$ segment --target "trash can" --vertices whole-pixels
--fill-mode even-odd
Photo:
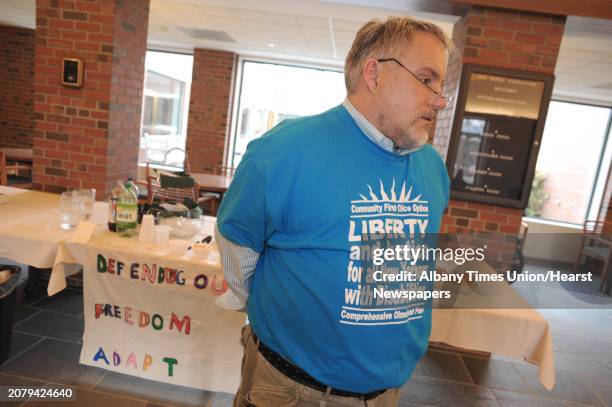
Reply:
[[[11,265],[0,265],[0,365],[4,363],[8,358],[10,351],[12,332],[13,319],[15,311],[16,301],[16,288],[21,271],[20,267]]]

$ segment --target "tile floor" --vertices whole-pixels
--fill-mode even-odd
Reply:
[[[537,369],[525,363],[494,355],[491,360],[444,351],[429,351],[417,367],[410,381],[403,387],[400,407],[430,406],[494,406],[499,407],[612,406],[612,310],[576,310],[547,309],[539,311],[551,322],[557,369],[557,384],[551,393],[545,390],[537,379]],[[16,309],[10,358],[0,367],[0,386],[17,385],[67,384],[76,387],[78,401],[72,405],[92,407],[155,406],[169,405],[184,406],[231,406],[232,395],[202,391],[144,380],[78,364],[83,323],[82,291],[70,288],[51,298],[44,297],[34,298],[25,296],[21,286],[18,290],[18,304]],[[19,403],[0,403],[0,405],[15,406]],[[27,402],[20,405],[32,406],[38,403]],[[53,406],[55,403],[45,402],[41,406]]]

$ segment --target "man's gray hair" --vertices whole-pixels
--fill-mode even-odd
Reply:
[[[346,58],[344,74],[346,87],[349,94],[353,92],[358,82],[365,60],[370,57],[378,58],[389,57],[388,53],[403,45],[411,42],[416,31],[420,31],[430,33],[440,40],[447,50],[454,52],[454,48],[451,41],[441,28],[434,24],[404,16],[391,16],[385,21],[374,19],[365,24],[357,33],[351,48]]]

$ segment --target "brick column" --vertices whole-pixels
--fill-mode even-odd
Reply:
[[[461,74],[461,63],[477,64],[553,74],[566,21],[566,16],[540,14],[473,6],[454,26],[453,39],[457,47],[457,55],[449,60],[446,89],[454,94],[458,91]],[[451,200],[447,213],[443,219],[441,232],[454,233],[481,231],[515,233],[519,230],[523,212],[519,209],[455,200]],[[454,105],[439,114],[433,144],[443,157],[447,156],[454,114]]]
[[[105,198],[117,180],[136,175],[147,33],[149,0],[103,0],[94,2],[82,0],[38,0],[36,7],[35,114],[34,161],[33,187],[44,191],[59,192],[70,188],[93,187],[98,191],[98,199]],[[61,58],[78,58],[84,62],[83,88],[71,88],[60,85]]]
[[[34,128],[34,113],[33,108],[34,86],[34,63],[35,31],[30,29],[16,27],[0,26],[0,147],[14,147],[31,148]]]
[[[468,14],[456,22],[453,30],[452,41],[456,48],[455,52],[451,53],[447,65],[447,74],[444,87],[444,91],[449,94],[457,96],[461,76],[463,59],[463,51],[466,39],[468,20]],[[441,155],[445,160],[449,145],[453,119],[455,111],[454,104],[439,112],[437,117],[434,136],[432,143],[434,147]]]
[[[234,53],[222,51],[203,49],[194,49],[194,55],[193,70],[186,147],[191,172],[213,173],[216,167],[224,166],[224,152],[229,133],[235,64],[236,57]]]

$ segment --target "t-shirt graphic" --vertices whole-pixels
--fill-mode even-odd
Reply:
[[[429,218],[429,202],[420,194],[414,191],[412,186],[407,187],[405,180],[396,191],[396,182],[394,178],[386,191],[383,180],[379,180],[379,187],[375,193],[371,185],[367,185],[368,193],[358,193],[359,198],[351,201],[348,239],[350,246],[350,256],[347,269],[347,285],[344,291],[344,302],[340,315],[339,323],[351,325],[380,325],[403,324],[422,317],[425,310],[425,303],[420,300],[408,300],[395,293],[408,290],[424,290],[428,288],[415,282],[401,284],[379,283],[374,280],[373,275],[376,270],[384,269],[385,274],[402,271],[415,271],[423,267],[410,265],[405,262],[394,262],[395,267],[384,264],[380,268],[372,263],[372,250],[387,247],[390,243],[405,244],[408,238],[426,235]],[[382,296],[384,290],[392,292],[390,299]]]

